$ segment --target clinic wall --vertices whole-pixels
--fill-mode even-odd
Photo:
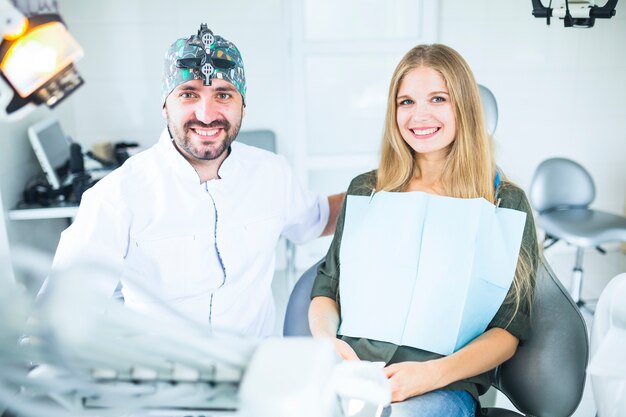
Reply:
[[[0,272],[1,276],[11,275],[10,263],[3,261],[10,253],[9,248],[15,248],[19,246],[26,246],[41,250],[46,253],[52,253],[57,246],[60,234],[67,224],[64,220],[26,220],[17,221],[8,219],[8,211],[16,206],[21,199],[24,188],[31,181],[41,175],[41,171],[34,155],[27,136],[27,127],[50,115],[50,111],[46,108],[38,108],[20,120],[14,121],[0,121],[0,184],[0,207],[3,217],[0,222],[0,246],[0,261],[2,265]]]
[[[592,29],[564,28],[562,21],[552,19],[552,26],[546,27],[545,20],[532,17],[530,0],[507,1],[495,0],[442,0],[440,41],[455,48],[467,59],[479,82],[491,88],[498,100],[500,115],[496,136],[497,162],[510,177],[527,190],[536,166],[546,158],[560,156],[576,160],[588,169],[596,183],[597,195],[594,207],[623,215],[626,193],[626,49],[622,41],[626,38],[626,0],[618,3],[616,16],[609,20],[598,20]]]
[[[7,281],[14,281],[13,269],[11,268],[10,253],[10,249],[9,242],[4,219],[0,219],[0,284]],[[4,213],[4,207],[1,197],[0,200],[0,212]]]
[[[530,0],[505,1],[493,0],[440,0],[439,40],[460,50],[474,70],[479,81],[493,89],[500,106],[500,119],[496,137],[497,161],[509,177],[527,190],[536,166],[547,157],[562,156],[577,160],[589,170],[597,185],[596,208],[623,214],[626,183],[626,80],[626,49],[619,45],[626,36],[626,1],[618,3],[616,18],[598,21],[593,29],[565,29],[558,19],[548,28],[543,20],[532,17]],[[72,32],[85,49],[85,57],[77,64],[87,83],[69,101],[61,115],[65,128],[80,142],[87,145],[104,140],[136,140],[146,147],[153,143],[164,126],[159,95],[162,60],[166,47],[176,37],[189,35],[202,20],[217,31],[234,40],[244,53],[248,82],[248,104],[242,129],[269,128],[277,132],[280,151],[290,157],[294,148],[288,117],[291,107],[302,103],[289,103],[290,73],[289,0],[239,0],[218,3],[190,0],[182,4],[167,0],[103,1],[59,0],[60,9]]]
[[[19,122],[0,122],[0,192],[5,212],[16,204],[27,181],[40,171],[26,136],[27,126],[52,113],[59,117],[68,133],[86,147],[103,140],[136,140],[146,147],[154,143],[165,124],[161,112],[160,93],[162,60],[167,47],[175,38],[195,32],[199,22],[207,22],[216,32],[236,41],[244,54],[248,83],[247,108],[242,129],[269,128],[277,132],[279,151],[289,157],[293,155],[296,141],[290,133],[294,128],[289,116],[306,99],[291,92],[292,0],[236,0],[218,3],[199,0],[189,0],[183,3],[166,0],[109,0],[105,1],[59,0],[59,8],[71,32],[84,48],[86,56],[76,65],[87,83],[54,110],[40,109]],[[609,20],[598,20],[592,29],[565,29],[557,19],[547,28],[543,20],[532,18],[530,0],[426,0],[439,3],[438,39],[460,51],[472,67],[478,80],[492,89],[499,102],[500,118],[496,136],[497,160],[508,176],[527,190],[536,166],[547,157],[564,156],[581,162],[595,179],[597,190],[595,207],[617,213],[623,213],[626,188],[626,51],[622,44],[626,36],[626,0],[618,3],[617,16]],[[5,227],[10,245],[29,244],[53,252],[65,223],[61,220],[7,221]],[[355,150],[363,138],[354,136]],[[342,100],[342,91],[337,91],[333,99]],[[378,136],[380,131],[374,128],[372,135]]]
[[[280,139],[284,134],[285,92],[287,77],[287,40],[283,33],[283,6],[281,0],[238,0],[223,2],[196,0],[177,2],[169,0],[111,0],[94,2],[81,0],[59,0],[60,10],[73,35],[84,48],[85,57],[76,64],[87,83],[77,92],[70,103],[72,110],[63,115],[62,123],[78,142],[88,145],[102,141],[133,140],[147,147],[156,142],[165,125],[161,108],[160,95],[163,58],[168,47],[176,38],[189,36],[197,31],[200,23],[207,23],[214,32],[234,41],[243,52],[248,88],[246,114],[241,129],[270,128],[277,132]]]

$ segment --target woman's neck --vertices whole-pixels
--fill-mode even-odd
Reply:
[[[417,175],[412,178],[407,191],[422,191],[442,195],[443,193],[443,188],[441,180],[445,158],[439,155],[435,156],[421,155],[417,154],[415,160],[417,169],[416,172]]]

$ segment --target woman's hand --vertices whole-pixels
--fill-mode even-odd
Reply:
[[[357,360],[359,359],[354,350],[344,341],[336,337],[339,324],[339,307],[335,300],[327,297],[317,296],[311,301],[309,309],[309,324],[313,337],[325,337],[331,339],[337,352],[342,359],[349,360]]]
[[[453,382],[481,374],[497,366],[513,356],[518,344],[518,339],[506,330],[493,327],[456,352],[448,356],[424,362],[405,362],[389,365],[384,370],[391,383],[392,391],[392,401],[401,401],[410,397],[423,394],[446,386]]]
[[[335,349],[341,358],[345,360],[359,360],[358,356],[350,345],[346,342],[337,338],[333,341]]]
[[[392,396],[392,402],[396,402],[403,401],[408,398],[426,393],[438,388],[438,382],[441,376],[434,361],[429,361],[425,362],[406,362],[396,363],[388,366],[383,369],[391,384]]]

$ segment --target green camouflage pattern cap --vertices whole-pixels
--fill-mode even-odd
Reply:
[[[200,28],[196,34],[189,37],[176,40],[170,47],[166,54],[164,64],[162,90],[162,102],[165,106],[165,100],[174,88],[181,84],[191,80],[202,79],[205,85],[210,86],[212,78],[223,79],[234,85],[241,95],[245,106],[246,82],[242,57],[237,47],[232,43],[218,35],[214,35],[206,24],[201,24]]]

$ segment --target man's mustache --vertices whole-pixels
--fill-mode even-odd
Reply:
[[[184,125],[184,129],[199,128],[203,128],[207,129],[212,128],[222,128],[227,131],[230,130],[231,125],[226,119],[221,119],[215,120],[208,124],[202,122],[196,119],[197,120],[193,120],[187,121]]]

